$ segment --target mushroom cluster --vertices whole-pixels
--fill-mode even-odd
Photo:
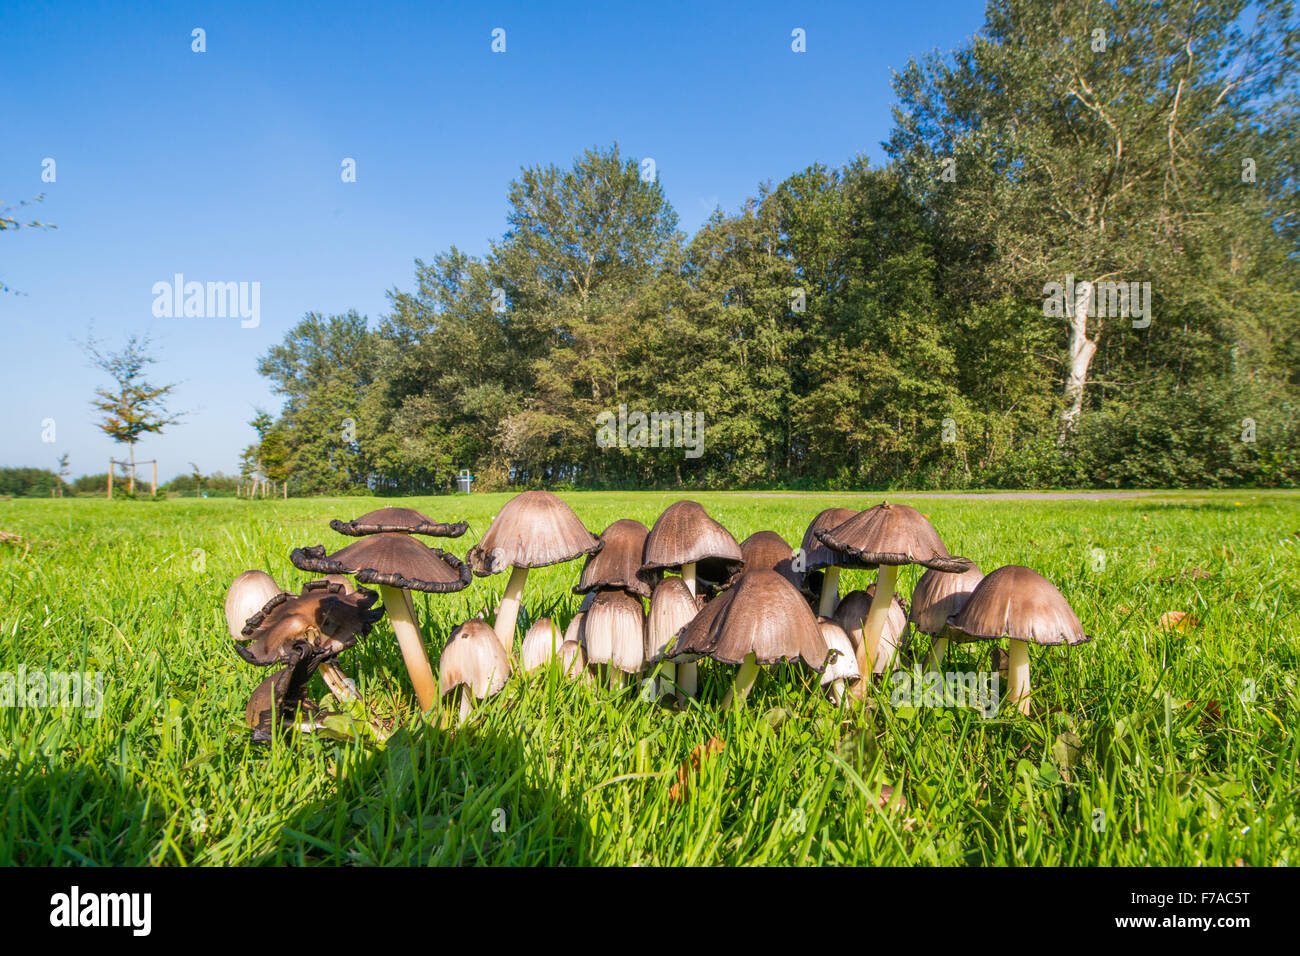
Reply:
[[[477,701],[500,692],[517,670],[526,676],[556,666],[567,679],[589,680],[598,675],[614,689],[645,673],[653,698],[674,694],[683,705],[698,695],[698,662],[704,659],[738,668],[721,704],[743,704],[762,669],[786,663],[807,667],[837,705],[866,697],[874,680],[901,666],[910,633],[930,636],[928,669],[941,667],[950,642],[1010,641],[1008,702],[1030,713],[1029,644],[1072,645],[1091,640],[1058,589],[1031,569],[1009,565],[984,576],[972,560],[951,554],[927,518],[914,508],[885,502],[861,512],[833,507],[815,515],[797,550],[773,530],[757,531],[741,543],[697,502],[681,499],[664,510],[650,527],[625,517],[593,535],[565,502],[547,491],[527,491],[508,501],[464,559],[422,543],[418,536],[459,537],[469,525],[436,521],[410,508],[383,508],[330,527],[356,541],[329,554],[323,545],[293,549],[292,565],[321,576],[293,595],[260,570],[240,574],[226,596],[226,619],[239,656],[255,666],[279,666],[256,690],[245,715],[257,741],[271,740],[275,728],[311,727],[316,709],[307,692],[310,677],[319,672],[337,700],[356,699],[356,687],[334,663],[387,613],[421,710],[430,710],[441,697],[459,693],[459,720],[469,719]],[[412,593],[456,593],[480,576],[510,573],[492,623],[475,618],[451,629],[434,675]],[[529,571],[584,558],[573,593],[583,597],[572,619],[531,618],[516,656],[516,640]],[[875,583],[839,598],[841,569],[876,571]],[[896,593],[900,567],[911,563],[924,568],[908,602]]]

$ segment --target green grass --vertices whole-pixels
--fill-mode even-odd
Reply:
[[[680,714],[643,702],[636,695],[539,676],[512,681],[456,732],[419,717],[387,622],[341,659],[377,716],[397,723],[384,748],[309,736],[268,748],[252,747],[241,715],[262,673],[236,658],[221,615],[225,587],[244,568],[260,567],[295,589],[308,578],[286,560],[292,546],[346,543],[325,524],[378,506],[372,499],[128,502],[88,500],[0,502],[0,527],[25,540],[0,544],[0,671],[98,670],[105,675],[105,705],[98,720],[73,710],[0,707],[0,862],[30,864],[480,863],[513,864],[1276,864],[1300,864],[1297,633],[1300,629],[1300,496],[1235,492],[1094,502],[916,500],[954,552],[974,557],[986,572],[1007,562],[1031,565],[1056,582],[1097,641],[1071,650],[1037,648],[1032,658],[1039,716],[983,718],[970,709],[894,708],[879,690],[870,709],[840,710],[794,665],[764,671],[747,706],[724,713],[713,707],[731,677],[729,668],[702,666],[702,705]],[[739,538],[768,527],[796,545],[810,517],[831,502],[866,508],[880,497],[703,495],[695,496]],[[498,575],[455,595],[416,597],[432,659],[455,624],[495,604],[505,578]],[[674,494],[565,494],[591,529],[627,515],[650,524]],[[524,608],[567,622],[577,608],[577,563],[539,571],[529,578]],[[451,548],[463,556],[507,496],[476,495],[410,501],[437,519],[469,519],[472,530]],[[669,795],[680,765],[713,736],[726,746],[690,775],[684,800]],[[988,670],[987,646],[953,651],[951,666]],[[902,813],[876,808],[882,785],[898,787],[908,804]],[[1200,623],[1181,631],[1157,626],[1165,611],[1186,611]],[[867,585],[869,574],[848,571],[841,590]],[[908,567],[899,586],[908,595],[918,574]]]

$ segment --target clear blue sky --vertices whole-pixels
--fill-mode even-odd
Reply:
[[[0,197],[8,205],[45,193],[33,214],[59,227],[0,234],[0,280],[25,294],[0,293],[6,413],[0,417],[0,464],[51,467],[68,451],[73,475],[104,471],[108,457],[123,452],[94,427],[89,399],[100,380],[76,345],[89,332],[113,348],[131,332],[150,334],[160,356],[154,380],[180,382],[175,405],[189,413],[183,424],[138,445],[138,458],[159,457],[164,480],[197,463],[203,471],[235,471],[255,407],[280,405],[256,372],[256,360],[306,312],[360,311],[374,322],[387,311],[387,291],[412,286],[413,262],[455,244],[477,254],[504,231],[506,185],[525,164],[568,163],[585,148],[617,142],[628,157],[651,157],[684,230],[692,233],[715,206],[732,211],[764,181],[776,182],[815,161],[836,166],[863,152],[878,164],[890,125],[891,73],[911,56],[958,46],[983,24],[980,0],[932,0],[926,3],[567,4],[223,3],[216,4],[36,3],[3,0],[0,13]],[[260,282],[260,326],[247,330],[232,318],[154,318],[152,286],[177,272],[194,281]],[[356,159],[357,183],[341,182],[340,162]],[[807,53],[791,52],[791,30],[806,30]],[[491,52],[491,31],[506,29],[506,53]],[[206,53],[190,51],[195,27],[206,30]],[[42,161],[54,158],[57,182],[42,183]],[[46,418],[55,419],[55,443],[41,442]]]

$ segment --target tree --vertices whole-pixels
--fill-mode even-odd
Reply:
[[[166,402],[176,385],[154,386],[145,379],[146,369],[157,361],[149,352],[150,338],[131,335],[123,348],[115,352],[103,352],[92,338],[83,345],[92,365],[114,381],[114,389],[97,388],[91,405],[105,416],[96,426],[117,443],[127,445],[129,453],[128,493],[134,494],[135,462],[135,445],[144,434],[161,434],[165,428],[180,421],[183,415],[169,413]]]

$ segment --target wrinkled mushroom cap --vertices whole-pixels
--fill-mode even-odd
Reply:
[[[513,567],[537,568],[563,562],[598,551],[602,543],[586,529],[571,508],[554,494],[544,491],[527,491],[518,495],[505,504],[478,544],[471,548],[466,559],[476,575],[484,576],[498,573]]]
[[[467,531],[468,524],[464,522],[450,523],[436,522],[417,510],[399,507],[387,507],[372,511],[350,521],[336,519],[330,520],[330,527],[338,533],[351,536],[364,536],[381,533],[398,533],[440,537],[458,537]]]
[[[860,675],[854,646],[848,634],[840,624],[829,618],[818,618],[818,625],[828,650],[828,661],[821,675],[821,684],[826,685],[838,680],[857,680]]]
[[[583,615],[580,634],[589,664],[608,664],[625,673],[638,673],[643,666],[645,655],[645,614],[641,599],[618,589],[598,591],[591,605]]]
[[[642,562],[643,568],[679,572],[684,564],[696,564],[696,579],[707,588],[718,588],[728,581],[744,566],[739,544],[723,526],[709,516],[703,507],[695,501],[681,500],[669,506],[655,522],[646,539]]]
[[[774,570],[796,587],[801,589],[804,585],[804,574],[793,569],[793,550],[783,537],[773,531],[763,530],[750,535],[740,546],[743,564],[743,569],[734,574],[729,584],[734,584],[745,571],[761,569]]]
[[[332,657],[356,643],[383,616],[383,610],[372,608],[379,597],[376,592],[362,588],[347,594],[341,585],[327,580],[307,582],[299,596],[281,592],[272,597],[261,610],[247,619],[238,639],[248,643],[236,645],[236,651],[246,662],[259,666],[266,666],[304,653],[300,645],[309,645],[313,653]]]
[[[894,594],[888,610],[873,663],[873,673],[882,675],[888,661],[893,658],[895,666],[899,666],[900,662],[896,652],[902,645],[907,623],[907,611],[898,595]],[[876,585],[872,584],[865,590],[855,590],[846,595],[837,608],[833,618],[848,634],[856,652],[863,640],[864,627],[875,592]]]
[[[498,693],[504,686],[510,674],[510,663],[501,644],[492,628],[481,620],[470,620],[454,629],[442,653],[439,664],[439,685],[441,694],[445,695],[456,687],[465,686],[479,699]]]
[[[242,631],[249,617],[262,610],[266,603],[282,591],[270,575],[260,570],[252,569],[243,572],[235,578],[228,589],[224,609],[228,630],[232,639],[242,640]]]
[[[959,612],[983,577],[981,570],[973,562],[966,572],[952,573],[929,569],[924,572],[913,591],[908,619],[919,632],[935,637],[942,636],[949,617]]]
[[[306,697],[311,675],[325,657],[306,651],[290,658],[283,668],[261,682],[254,691],[246,707],[245,720],[252,733],[252,742],[260,744],[271,743],[275,723],[279,722],[281,733],[286,737],[290,736],[295,728],[295,716],[300,708],[313,714],[317,707]]]
[[[832,529],[842,524],[855,516],[857,512],[849,508],[828,508],[816,515],[806,530],[801,543],[801,549],[804,553],[804,565],[807,573],[832,566],[870,570],[876,569],[876,565],[861,561],[849,555],[832,550],[817,537],[817,532]]]
[[[529,673],[549,664],[563,642],[564,638],[555,624],[547,616],[537,620],[529,629],[524,638],[521,649],[520,662],[525,673]]]
[[[646,662],[658,662],[666,649],[681,631],[695,616],[704,603],[702,598],[691,595],[690,590],[680,577],[667,577],[659,583],[652,594],[647,622],[646,645]]]
[[[829,530],[818,530],[814,535],[832,550],[872,565],[920,564],[926,567],[951,572],[964,572],[971,563],[966,559],[951,556],[929,521],[913,507],[885,502],[862,512]]]
[[[946,635],[957,641],[1010,639],[1045,645],[1076,645],[1093,639],[1084,633],[1081,622],[1061,593],[1049,580],[1028,567],[1010,565],[999,568],[982,579],[960,611],[948,619],[949,631]]]
[[[340,550],[327,555],[323,546],[294,549],[290,555],[291,562],[300,569],[315,573],[349,575],[362,583],[433,593],[448,593],[462,590],[472,582],[470,569],[452,554],[431,548],[406,534],[386,532],[368,535]]]
[[[760,666],[800,657],[815,672],[823,669],[828,653],[816,618],[799,591],[777,572],[761,569],[744,574],[735,585],[707,603],[686,627],[671,650],[664,655],[669,660],[680,660],[691,654],[706,656],[723,663],[741,664],[751,652]]]
[[[586,558],[578,586],[573,587],[574,593],[585,594],[599,589],[620,588],[640,597],[649,598],[653,588],[663,574],[659,570],[642,569],[642,557],[648,530],[642,523],[633,519],[619,519],[607,527],[600,535],[601,548]]]
[[[568,678],[578,680],[590,680],[591,676],[588,670],[588,662],[586,658],[585,651],[580,641],[565,639],[559,650],[559,655],[562,671]]]

